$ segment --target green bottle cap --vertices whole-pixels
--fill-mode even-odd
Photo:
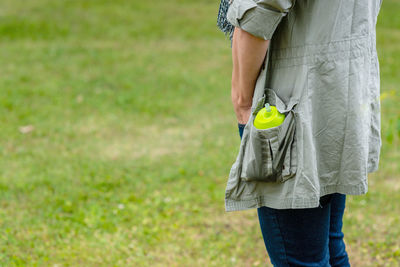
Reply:
[[[254,121],[254,126],[259,129],[266,129],[278,126],[283,123],[284,119],[285,119],[285,115],[279,112],[275,106],[272,106],[268,103],[266,103],[264,108],[263,108],[258,112]]]

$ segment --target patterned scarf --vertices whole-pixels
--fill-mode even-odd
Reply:
[[[230,0],[221,0],[219,8],[218,16],[217,21],[217,25],[222,32],[227,36],[228,36],[231,41],[231,47],[232,45],[232,41],[234,26],[228,21],[226,16],[227,14],[228,9],[231,2]]]

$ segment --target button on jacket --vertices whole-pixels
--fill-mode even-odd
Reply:
[[[225,196],[225,206],[227,211],[235,211],[265,206],[278,209],[314,208],[319,206],[319,199],[324,195],[337,192],[343,194],[358,195],[365,194],[368,189],[368,174],[378,169],[381,144],[379,64],[376,49],[376,23],[381,4],[381,0],[232,0],[226,17],[231,24],[265,40],[271,40],[266,67],[260,72],[253,97],[252,115],[245,127],[238,155],[230,171]],[[282,126],[264,130],[257,130],[253,124],[254,117],[266,101],[274,105],[287,116]]]

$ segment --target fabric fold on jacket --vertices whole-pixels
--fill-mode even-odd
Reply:
[[[233,26],[238,27],[253,35],[268,41],[272,36],[283,17],[285,17],[294,3],[294,1],[286,0],[263,0],[259,1],[249,0],[233,0],[227,12],[227,19]]]

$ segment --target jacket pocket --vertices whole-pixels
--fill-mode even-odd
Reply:
[[[240,178],[245,181],[283,182],[295,176],[297,169],[297,145],[295,133],[296,124],[295,121],[295,109],[298,103],[291,102],[287,105],[278,97],[274,91],[270,89],[266,89],[264,96],[259,99],[255,109],[252,113],[247,126],[249,131],[248,139],[245,145]],[[254,119],[259,110],[263,107],[265,101],[277,107],[278,111],[286,115],[282,124],[273,128],[263,129],[257,129],[254,125]]]

